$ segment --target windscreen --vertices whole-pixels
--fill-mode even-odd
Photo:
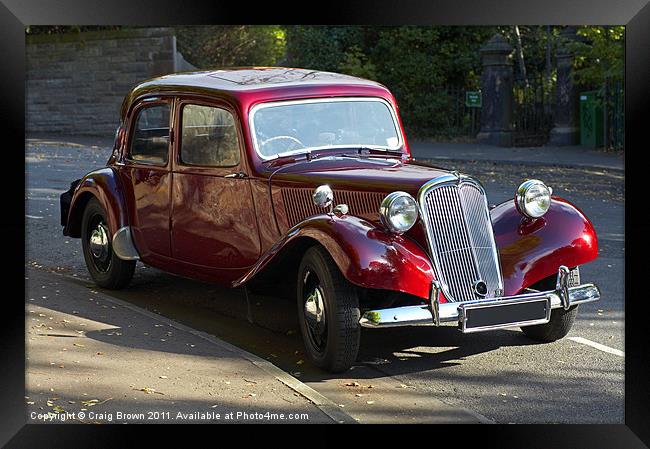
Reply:
[[[259,154],[266,158],[307,149],[336,148],[348,147],[353,148],[364,147],[395,150],[402,147],[395,119],[387,103],[378,99],[341,99],[277,103],[259,106],[253,113],[252,125],[256,149]]]

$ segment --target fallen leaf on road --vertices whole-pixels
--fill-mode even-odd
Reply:
[[[344,385],[346,386],[357,387],[361,385],[357,382],[349,382]]]
[[[158,377],[161,379],[167,379],[168,377],[163,375]]]
[[[83,401],[80,403],[83,405],[89,407],[97,405],[99,402],[99,400],[97,399],[91,399],[93,400]]]
[[[374,404],[375,401],[368,401],[366,402],[369,406],[370,405]]]
[[[53,409],[53,411],[58,412],[56,413],[60,413],[64,412],[64,410],[61,406],[54,406]]]
[[[302,365],[304,362],[304,360],[300,359],[302,360],[299,360],[295,363],[298,365]]]
[[[148,387],[142,387],[144,388],[136,389],[138,391],[142,391],[148,394],[155,394],[153,393],[164,395],[164,393],[155,390],[155,389]]]
[[[85,345],[76,343],[74,343],[73,346],[81,347],[85,347]]]
[[[358,393],[354,395],[357,397],[361,397],[364,395],[362,394]]]

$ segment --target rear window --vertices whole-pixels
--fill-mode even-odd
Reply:
[[[144,108],[139,111],[136,119],[130,151],[130,158],[135,161],[158,165],[166,165],[168,157],[169,145],[170,104],[156,104]]]

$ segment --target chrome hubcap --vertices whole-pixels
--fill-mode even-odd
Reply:
[[[103,223],[99,223],[92,231],[90,235],[89,242],[90,251],[94,258],[100,261],[104,262],[108,259],[109,253],[109,242],[107,230]]]
[[[304,310],[305,316],[311,329],[318,330],[324,326],[325,321],[323,297],[319,286],[312,293],[307,296],[305,303]]]
[[[324,351],[327,335],[327,329],[324,293],[316,277],[309,272],[305,278],[305,289],[306,295],[305,297],[303,311],[307,328],[308,335],[314,347],[319,351]]]

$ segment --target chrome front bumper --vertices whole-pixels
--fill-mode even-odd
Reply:
[[[406,326],[413,325],[438,325],[449,322],[457,322],[461,330],[466,333],[491,330],[516,326],[521,327],[531,325],[548,323],[551,309],[563,308],[568,309],[573,306],[600,300],[600,291],[595,284],[584,284],[568,288],[568,274],[569,270],[565,267],[559,267],[558,280],[555,290],[529,293],[513,296],[474,301],[439,303],[440,288],[435,280],[432,285],[430,305],[407,306],[394,308],[367,311],[362,316],[359,322],[361,326],[370,328]],[[468,327],[467,318],[469,309],[486,308],[497,308],[509,305],[539,302],[546,301],[546,317],[521,321],[505,320],[505,322],[478,327]]]

